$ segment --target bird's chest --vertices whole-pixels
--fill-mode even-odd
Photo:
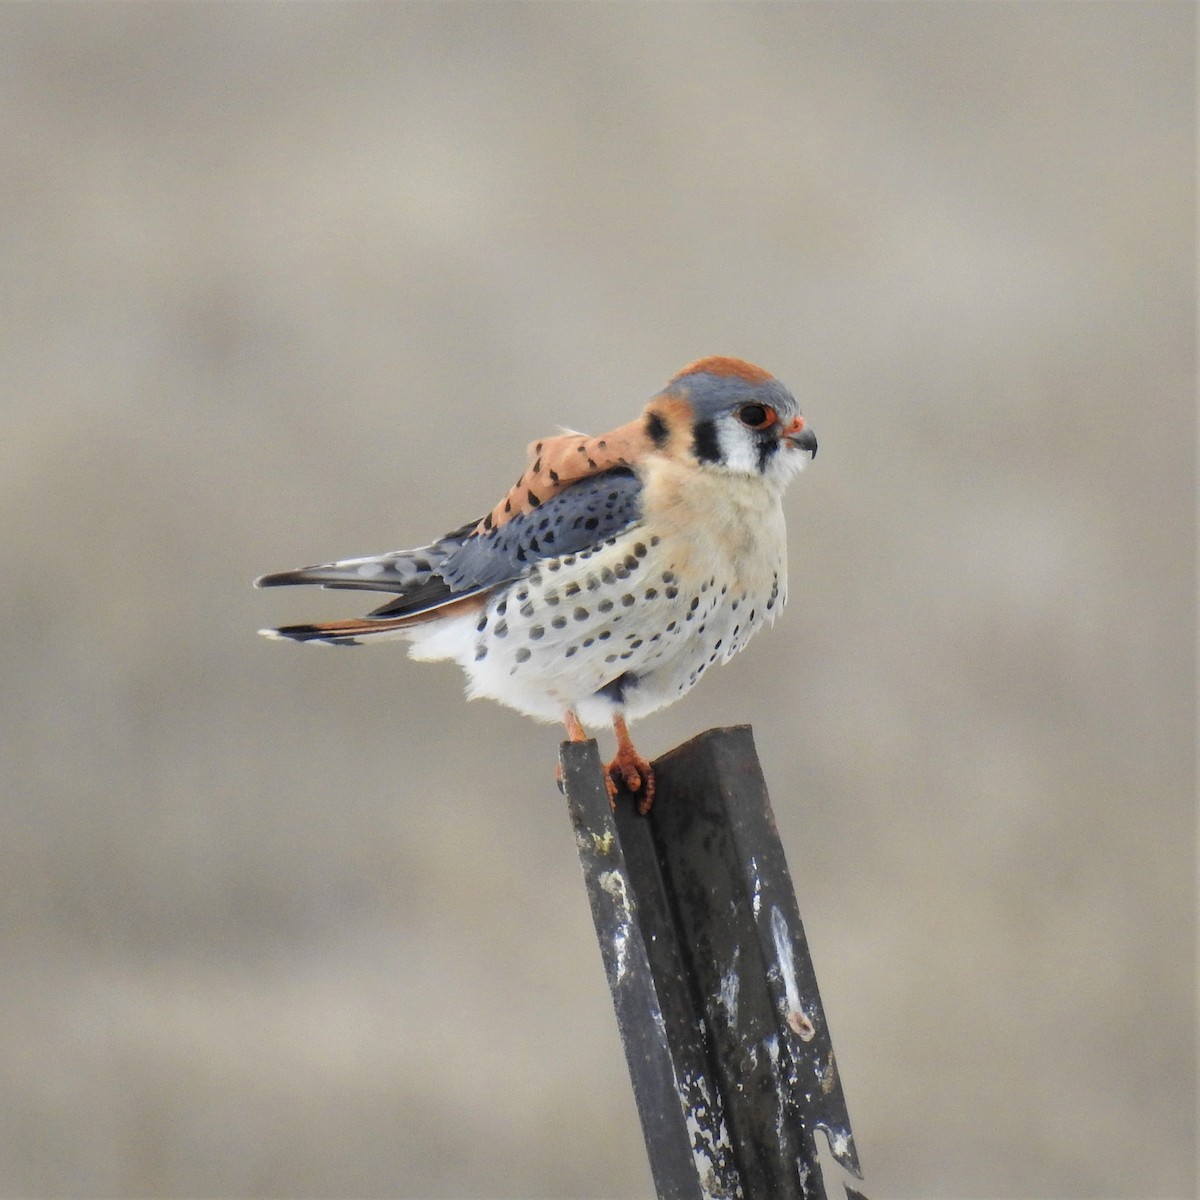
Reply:
[[[680,470],[668,461],[647,477],[644,495],[645,524],[660,536],[659,555],[679,577],[683,589],[692,592],[714,579],[752,600],[765,600],[782,589],[786,573],[786,532],[780,496],[758,478]]]
[[[537,715],[552,716],[595,695],[629,707],[629,712],[651,711],[690,689],[710,666],[734,655],[760,626],[773,620],[786,598],[784,521],[778,499],[760,488],[728,491],[657,486],[652,476],[645,490],[643,519],[619,535],[576,553],[542,561],[527,577],[493,600],[478,620],[469,668],[477,693],[493,695]]]
[[[670,496],[656,515],[652,507],[647,516],[648,524],[661,531],[656,568],[672,580],[669,601],[656,615],[666,634],[661,660],[658,673],[680,694],[691,688],[709,667],[733,657],[761,627],[772,622],[786,602],[786,537],[780,501],[758,487],[740,487],[736,480],[727,488],[710,490],[716,494],[684,490]]]

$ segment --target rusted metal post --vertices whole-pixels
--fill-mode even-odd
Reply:
[[[825,1167],[861,1176],[833,1051],[793,890],[749,726],[706,732],[655,762],[657,796],[649,818],[639,817],[631,797],[620,795],[611,807],[595,742],[562,744],[563,776],[587,887],[658,1195],[663,1200],[829,1200]],[[817,1130],[828,1141],[829,1155],[818,1154]],[[853,1200],[862,1196],[842,1177],[845,1196]]]

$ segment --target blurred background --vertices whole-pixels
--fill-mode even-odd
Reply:
[[[552,783],[560,732],[485,703],[465,706],[456,668],[409,663],[399,645],[341,653],[257,639],[258,626],[358,613],[349,594],[251,591],[257,573],[416,544],[484,512],[523,467],[525,443],[563,424],[596,433],[625,422],[684,363],[715,352],[756,360],[793,387],[820,439],[821,456],[789,492],[791,604],[781,623],[676,707],[639,725],[639,748],[655,756],[707,726],[752,722],[800,899],[871,1197],[1191,1197],[1196,1111],[1194,8],[1189,4],[228,4],[6,5],[0,12],[0,276],[4,299],[0,554],[4,596],[0,1194],[33,1197],[649,1197],[651,1180],[563,801]]]

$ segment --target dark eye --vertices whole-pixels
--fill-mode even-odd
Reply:
[[[777,418],[774,410],[766,406],[758,404],[748,404],[741,407],[737,414],[740,421],[749,428],[759,430],[769,427]]]

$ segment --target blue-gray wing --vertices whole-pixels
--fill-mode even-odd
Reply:
[[[454,550],[438,568],[438,574],[455,593],[470,592],[516,579],[538,561],[580,552],[622,531],[639,521],[642,515],[642,483],[631,468],[623,466],[583,478],[533,508],[488,531],[475,533]]]
[[[393,593],[396,597],[368,614],[371,619],[432,617],[460,601],[521,577],[540,560],[574,554],[608,538],[641,520],[641,483],[629,467],[618,467],[577,481],[535,506],[488,530],[474,521],[424,547],[346,560],[263,576],[255,584],[262,587],[304,584]],[[314,625],[283,629],[284,635],[309,637]]]

